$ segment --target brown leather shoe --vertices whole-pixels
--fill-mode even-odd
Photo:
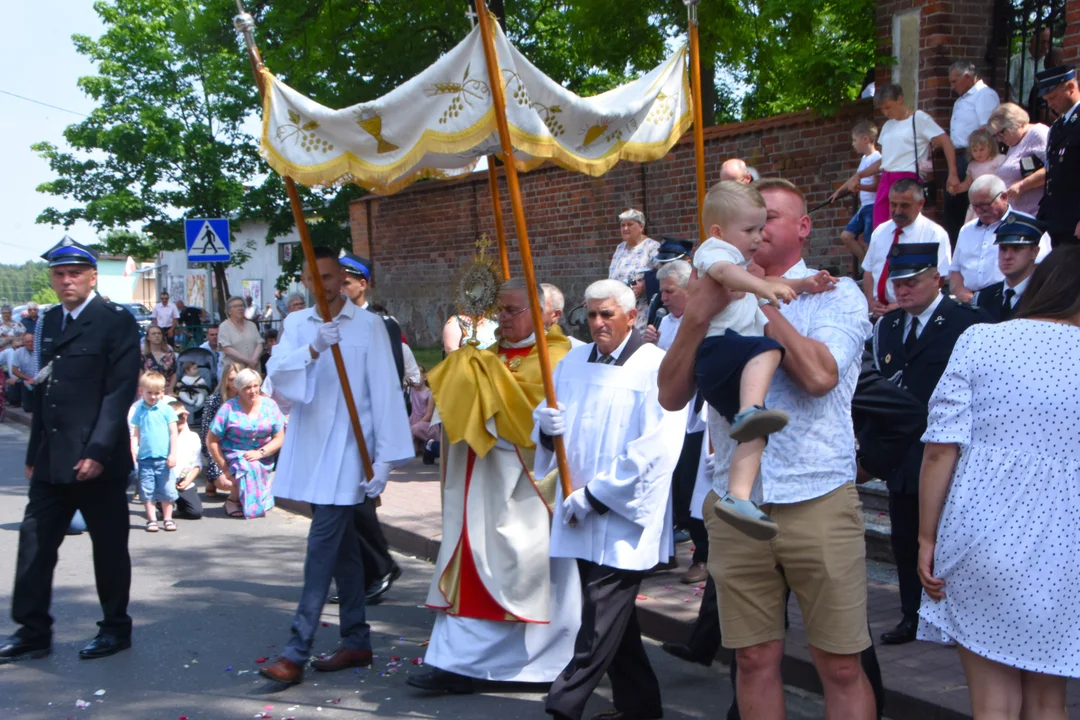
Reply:
[[[276,659],[272,664],[263,667],[259,669],[259,674],[268,679],[287,685],[295,685],[303,682],[303,667],[282,656]]]
[[[708,573],[705,563],[700,562],[692,564],[688,570],[684,574],[680,580],[681,584],[696,584],[707,581]]]
[[[371,650],[362,650],[339,647],[331,656],[315,660],[312,665],[316,671],[325,672],[333,672],[350,668],[371,666],[373,654]]]

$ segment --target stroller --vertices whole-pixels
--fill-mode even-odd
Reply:
[[[201,347],[187,348],[178,355],[176,364],[178,369],[179,377],[176,386],[177,397],[182,402],[189,412],[189,426],[195,428],[200,426],[204,403],[217,386],[215,359],[211,351]],[[188,362],[194,362],[198,368],[198,375],[202,382],[189,386],[184,383],[184,374],[183,369]]]

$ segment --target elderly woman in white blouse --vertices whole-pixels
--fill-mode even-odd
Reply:
[[[637,327],[642,330],[647,320],[647,312],[649,299],[645,297],[644,272],[657,269],[656,258],[660,243],[644,235],[645,223],[645,216],[640,210],[630,209],[619,215],[620,229],[622,240],[617,247],[609,266],[609,278],[629,285],[634,291],[637,300],[638,318]]]

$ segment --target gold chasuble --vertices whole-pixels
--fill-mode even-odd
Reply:
[[[551,485],[546,499],[531,473],[535,447],[531,440],[534,409],[545,400],[536,345],[480,350],[469,345],[453,352],[429,373],[428,379],[443,427],[443,539],[426,605],[456,616],[498,621],[548,623],[551,588],[549,558]],[[552,367],[571,349],[569,340],[556,325],[546,334]]]

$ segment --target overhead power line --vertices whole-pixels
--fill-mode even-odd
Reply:
[[[0,89],[0,93],[7,95],[32,103],[53,109],[84,117],[90,117],[84,113],[71,110],[17,94],[6,90]]]

